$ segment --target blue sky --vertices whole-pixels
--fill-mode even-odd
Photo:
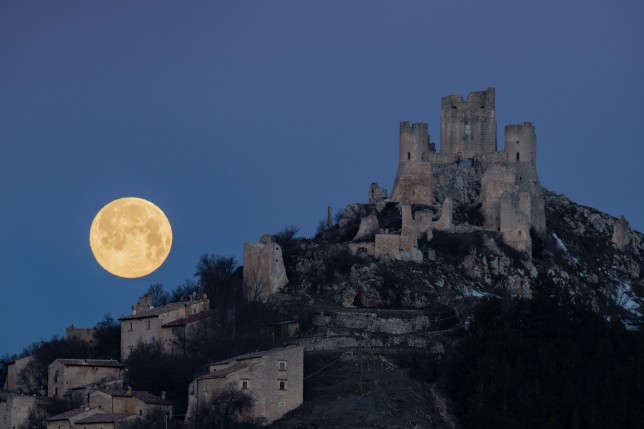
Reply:
[[[67,325],[91,327],[107,313],[121,317],[151,283],[159,282],[169,289],[193,277],[195,265],[203,252],[241,257],[243,243],[294,224],[310,237],[330,204],[336,210],[351,202],[365,202],[371,181],[391,189],[397,165],[399,121],[428,122],[431,140],[439,142],[440,97],[494,87],[500,149],[505,125],[530,121],[536,126],[541,184],[578,202],[629,220],[633,228],[644,230],[642,122],[644,117],[644,4],[639,1],[389,1],[277,1],[105,1],[3,1],[0,9],[0,354],[18,352],[31,342],[63,334]],[[113,199],[128,196],[146,198],[163,209],[173,226],[174,242],[168,261],[158,270],[144,279],[126,280],[107,274],[94,260],[88,244],[89,225],[98,210]]]

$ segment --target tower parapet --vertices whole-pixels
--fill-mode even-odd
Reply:
[[[522,125],[506,125],[505,130],[504,150],[507,162],[529,162],[534,164],[536,161],[536,135],[535,128],[530,122],[526,122]]]
[[[449,153],[458,154],[463,158],[470,158],[497,150],[495,108],[495,88],[489,88],[485,91],[479,91],[470,93],[465,101],[463,97],[454,95],[442,97],[441,116],[441,133],[440,137],[442,153]]]
[[[419,162],[427,160],[427,155],[430,151],[428,128],[428,123],[411,123],[406,121],[400,123],[400,162]]]

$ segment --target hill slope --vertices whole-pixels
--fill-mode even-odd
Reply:
[[[616,219],[591,208],[577,205],[563,196],[544,190],[547,227],[546,235],[533,235],[532,255],[522,254],[504,244],[499,233],[480,229],[467,222],[478,217],[477,206],[455,206],[455,226],[447,231],[434,231],[432,240],[419,240],[419,249],[425,258],[421,264],[354,254],[349,248],[363,217],[376,214],[380,227],[395,231],[400,228],[400,205],[389,203],[379,210],[373,205],[349,205],[337,225],[320,232],[313,240],[299,239],[284,249],[286,267],[290,281],[284,290],[274,296],[271,301],[287,316],[301,321],[303,336],[298,341],[306,345],[310,355],[305,375],[305,402],[301,408],[282,419],[278,427],[452,427],[455,413],[443,392],[451,386],[444,375],[452,363],[454,349],[463,340],[478,304],[488,298],[509,302],[534,297],[536,284],[548,283],[547,293],[556,297],[563,291],[573,303],[588,307],[605,320],[623,323],[627,329],[636,330],[641,326],[644,300],[644,280],[640,274],[644,265],[644,236],[637,231],[629,230],[630,243],[621,250],[612,240]],[[327,361],[335,363],[321,370]]]

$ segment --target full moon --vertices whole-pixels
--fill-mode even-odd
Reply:
[[[107,271],[114,275],[125,278],[138,278],[150,274],[161,266],[169,254],[172,243],[172,232],[170,224],[163,211],[149,201],[138,198],[129,197],[115,200],[103,207],[96,215],[91,225],[89,239],[91,250],[98,264]]]

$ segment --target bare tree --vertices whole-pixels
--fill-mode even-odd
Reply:
[[[194,412],[196,429],[216,428],[223,429],[230,429],[249,424],[253,421],[250,412],[254,404],[254,400],[249,394],[237,389],[232,383],[222,389],[214,392],[204,404],[200,404]]]
[[[232,280],[239,263],[231,256],[227,257],[211,255],[206,252],[200,259],[196,267],[195,275],[198,279],[198,283],[203,291],[208,295],[212,307],[225,307],[230,305],[234,299],[235,293]]]
[[[158,283],[154,283],[149,286],[147,293],[151,295],[152,299],[152,305],[156,307],[162,306],[168,304],[170,301],[170,296],[167,291],[165,291],[162,284]]]

